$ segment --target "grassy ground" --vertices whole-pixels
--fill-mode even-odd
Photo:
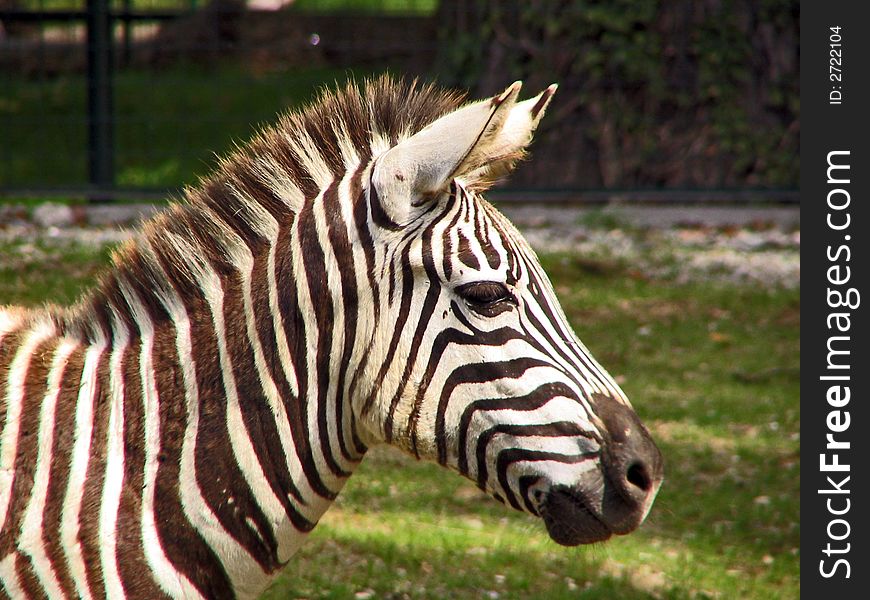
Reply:
[[[0,306],[7,304],[18,304],[30,306],[40,305],[49,300],[58,304],[72,303],[88,285],[92,284],[98,274],[109,261],[110,247],[100,245],[85,245],[74,243],[59,243],[49,240],[39,241],[26,240],[0,241]]]
[[[614,264],[600,265],[568,255],[542,257],[567,312],[581,338],[621,383],[664,452],[667,477],[647,523],[635,534],[590,547],[567,549],[549,542],[540,522],[504,508],[455,475],[388,450],[374,449],[301,551],[264,597],[269,598],[743,598],[797,598],[799,594],[799,291],[650,280]],[[107,259],[104,249],[7,243],[0,250],[5,259],[0,266],[0,302],[36,304],[47,298],[71,300]]]

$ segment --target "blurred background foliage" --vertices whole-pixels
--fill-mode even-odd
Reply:
[[[527,95],[557,81],[561,88],[533,148],[535,160],[518,172],[512,185],[568,189],[697,188],[797,188],[799,148],[798,0],[529,0],[128,0],[114,0],[112,10],[174,13],[174,18],[115,23],[115,133],[119,185],[179,186],[205,170],[213,153],[224,153],[234,140],[250,136],[252,123],[270,122],[278,109],[307,100],[318,85],[388,70],[470,90],[471,98],[495,93],[517,78],[525,81]],[[86,59],[83,24],[74,21],[20,22],[9,17],[8,10],[84,9],[86,0],[0,0],[0,127],[5,143],[0,146],[0,186],[78,183],[86,178]],[[52,154],[63,159],[46,169],[42,161]]]
[[[606,2],[585,0],[485,1],[441,0],[438,14],[440,43],[437,69],[441,80],[473,90],[475,96],[497,92],[510,79],[525,79],[530,89],[538,89],[554,80],[560,84],[559,100],[545,124],[545,137],[536,143],[536,166],[523,175],[533,182],[546,164],[563,164],[563,170],[546,174],[560,184],[610,187],[705,186],[796,186],[798,181],[799,131],[798,21],[800,4],[795,0],[619,0]]]

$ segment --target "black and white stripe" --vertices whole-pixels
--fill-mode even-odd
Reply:
[[[305,111],[287,116],[221,165],[216,174],[147,225],[114,258],[114,265],[82,302],[68,309],[0,309],[0,597],[246,598],[258,595],[298,548],[372,444],[387,443],[458,471],[512,507],[542,516],[553,539],[568,544],[591,542],[635,529],[644,518],[661,481],[661,457],[620,389],[575,337],[533,252],[507,220],[481,198],[478,192],[520,158],[556,87],[526,102],[517,102],[518,83],[492,99],[460,107],[459,97],[437,89],[384,78],[324,95]]]

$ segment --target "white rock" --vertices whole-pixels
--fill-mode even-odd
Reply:
[[[55,227],[70,227],[74,222],[74,214],[72,208],[66,205],[53,203],[44,203],[37,207],[33,213],[33,219],[36,224],[44,228]]]

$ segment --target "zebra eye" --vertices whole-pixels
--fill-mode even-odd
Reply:
[[[457,293],[474,310],[486,316],[494,316],[510,308],[510,304],[515,304],[515,299],[505,284],[498,282],[484,281],[464,284],[455,289]]]

